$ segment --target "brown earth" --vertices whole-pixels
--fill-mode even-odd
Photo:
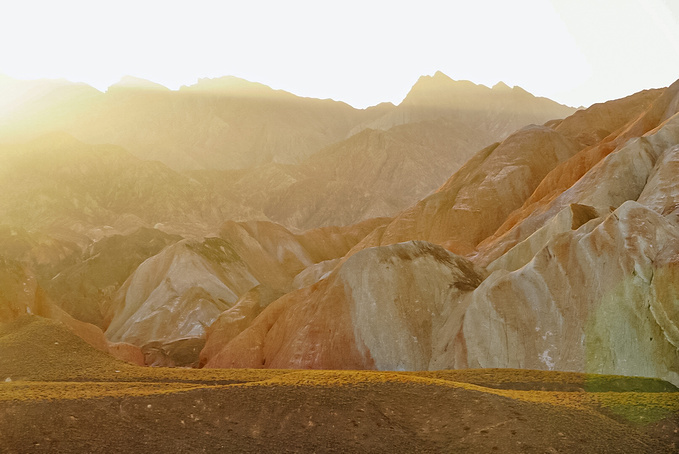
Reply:
[[[145,368],[128,365],[94,349],[57,322],[36,317],[25,317],[0,328],[0,453],[49,452],[466,452],[545,453],[672,453],[679,447],[679,391],[663,380],[510,369],[420,372],[260,370],[210,370]],[[34,342],[24,342],[28,335]]]
[[[382,383],[365,382],[351,386],[334,386],[323,383],[304,385],[264,382],[253,385],[230,385],[214,388],[206,387],[167,394],[1,402],[0,423],[3,434],[1,452],[354,452],[442,452],[569,453],[649,453],[676,452],[678,418],[675,414],[659,423],[644,427],[634,427],[594,411],[531,403],[456,386],[450,382],[390,381]]]

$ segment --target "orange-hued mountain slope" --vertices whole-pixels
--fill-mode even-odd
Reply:
[[[516,367],[657,376],[678,383],[676,262],[679,252],[679,236],[674,172],[679,138],[679,83],[664,90],[640,93],[629,98],[594,106],[560,122],[523,128],[500,143],[481,150],[433,194],[398,214],[391,222],[374,230],[344,257],[324,280],[274,301],[240,335],[226,341],[221,351],[205,359],[208,367],[254,366],[307,368],[369,368],[399,370],[481,367]]]
[[[421,370],[506,367],[649,376],[679,384],[677,258],[679,254],[678,186],[674,180],[679,142],[679,83],[576,111],[503,84],[490,88],[436,74],[420,78],[402,103],[359,110],[335,101],[306,99],[234,78],[205,80],[176,92],[129,77],[105,93],[65,82],[25,82],[2,79],[0,86],[16,94],[14,112],[1,130],[0,213],[6,226],[0,229],[0,256],[33,279],[34,292],[50,304],[40,315],[68,322],[76,335],[83,326],[104,332],[109,342],[136,345],[148,365],[259,368]],[[2,322],[35,309],[7,294]],[[14,283],[21,282],[7,266],[2,272]]]

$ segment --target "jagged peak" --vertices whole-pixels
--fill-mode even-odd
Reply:
[[[421,76],[413,86],[402,103],[408,104],[410,102],[420,102],[426,98],[428,103],[434,102],[435,103],[439,102],[441,96],[445,97],[452,96],[459,97],[473,96],[490,93],[491,89],[483,85],[476,84],[467,80],[455,80],[440,71],[436,71],[433,76],[425,75]]]
[[[422,87],[479,87],[479,85],[467,80],[455,80],[440,71],[436,71],[432,76],[427,75],[423,75],[419,77],[417,82],[414,85],[411,90]]]
[[[504,91],[513,89],[510,87],[502,81],[500,81],[492,87],[493,90]]]
[[[431,78],[433,80],[448,81],[452,81],[453,79],[448,76],[441,71],[439,70],[437,70]]]
[[[145,79],[129,75],[125,75],[117,82],[109,87],[109,90],[118,88],[131,89],[156,90],[163,91],[169,91],[169,88],[155,82]]]

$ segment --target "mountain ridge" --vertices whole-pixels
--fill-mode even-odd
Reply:
[[[112,340],[129,342],[144,350],[148,364],[258,367],[411,368],[522,367],[652,375],[677,383],[679,359],[671,355],[675,322],[676,185],[671,182],[679,144],[679,82],[665,89],[646,91],[555,119],[508,130],[545,106],[520,89],[478,87],[437,74],[421,80],[434,88],[418,87],[407,103],[372,110],[373,119],[405,120],[386,129],[369,127],[309,154],[296,163],[271,161],[249,169],[182,172],[135,156],[120,145],[89,145],[66,133],[53,133],[21,146],[3,145],[1,214],[12,226],[0,231],[0,242],[12,256],[40,269],[39,283],[46,292],[69,292],[76,304],[53,298],[73,313],[101,324]],[[288,101],[234,100],[227,96],[190,105],[203,113],[224,106],[213,119],[223,126],[246,114],[278,121],[290,112]],[[120,113],[142,101],[148,110],[170,101],[165,92],[110,94],[119,104],[105,108]],[[314,129],[339,112],[345,134],[352,122],[350,106],[296,100],[292,104],[308,116],[295,119],[302,125],[321,104],[338,110],[313,125]],[[131,256],[99,290],[87,274],[122,254]],[[477,91],[488,94],[485,113],[464,108]],[[458,87],[426,107],[439,85]],[[526,109],[511,107],[518,97],[530,103]],[[88,290],[64,284],[71,276]],[[149,120],[168,126],[163,118]]]

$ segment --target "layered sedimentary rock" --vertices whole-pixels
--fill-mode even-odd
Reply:
[[[163,345],[181,341],[185,344],[204,337],[205,327],[210,325],[220,313],[229,307],[244,293],[259,283],[241,259],[225,241],[215,238],[199,242],[185,240],[167,248],[157,255],[145,261],[125,283],[114,298],[109,309],[110,322],[106,331],[107,337],[115,342],[124,341],[153,350],[152,357],[160,354],[161,358],[147,359],[147,362],[165,364],[164,355],[156,351]]]
[[[2,157],[0,215],[14,226],[0,228],[0,255],[7,265],[6,276],[35,275],[33,281],[9,278],[0,312],[6,320],[30,312],[61,320],[105,351],[114,350],[95,327],[78,322],[51,302],[50,294],[73,315],[105,325],[109,340],[130,342],[143,350],[146,364],[227,367],[426,369],[485,367],[554,369],[661,377],[679,384],[679,182],[679,84],[590,107],[563,119],[524,127],[526,119],[550,112],[554,104],[501,84],[491,89],[437,75],[420,80],[400,106],[382,105],[354,117],[350,107],[339,107],[310,127],[312,140],[295,127],[324,106],[240,81],[205,81],[178,94],[139,80],[127,80],[108,94],[122,111],[142,99],[153,110],[171,98],[227,109],[202,127],[218,133],[214,137],[199,128],[186,144],[202,144],[228,130],[220,120],[247,129],[229,137],[229,146],[272,151],[252,158],[266,164],[258,169],[174,171],[160,163],[143,162],[118,147],[86,145],[59,134],[22,146],[6,146]],[[161,142],[148,122],[148,129],[119,132],[137,146],[146,137],[156,145]],[[272,133],[284,123],[289,126],[280,157],[273,152]],[[274,129],[254,132],[244,127],[263,111]],[[195,159],[206,163],[226,155],[207,147],[195,149]],[[299,118],[281,120],[293,105],[305,111]],[[343,227],[304,228],[378,217]],[[240,106],[247,118],[233,119],[226,110]],[[357,126],[356,134],[313,149]],[[470,147],[480,150],[443,182],[469,155]],[[330,117],[338,120],[337,129],[323,129]],[[296,153],[289,145],[309,139]],[[235,89],[249,95],[234,101]],[[112,113],[99,105],[101,119]],[[500,142],[485,146],[493,133]],[[177,160],[178,167],[198,167]],[[284,221],[291,229],[265,219]]]
[[[295,277],[292,284],[293,288],[297,289],[309,286],[329,276],[329,275],[335,267],[341,263],[341,259],[337,257],[336,259],[326,260],[310,266],[306,268],[297,275]]]
[[[354,255],[329,277],[312,286],[290,293],[271,304],[252,324],[215,354],[214,350],[204,352],[207,367],[264,367],[345,369],[349,368],[422,369],[427,367],[438,328],[437,320],[457,296],[475,288],[482,280],[481,272],[466,260],[430,243],[411,242],[382,248],[370,248]]]
[[[551,128],[543,126],[529,126],[517,132],[498,145],[493,145],[479,152],[434,193],[398,215],[374,241],[375,245],[386,245],[414,239],[419,239],[441,244],[458,253],[468,253],[482,240],[495,231],[512,211],[522,205],[546,174],[560,163],[566,161],[577,152],[577,145]]]
[[[614,171],[609,171],[608,175],[590,172],[598,164],[611,153],[625,146],[628,141],[652,132],[652,130],[665,122],[677,112],[676,101],[679,88],[679,82],[659,93],[655,92],[638,94],[624,99],[610,102],[603,105],[596,105],[567,119],[556,127],[558,131],[563,126],[569,137],[578,136],[568,125],[586,123],[588,130],[595,129],[600,121],[600,110],[620,112],[615,117],[628,119],[621,127],[619,119],[614,123],[619,128],[599,143],[584,148],[571,159],[559,165],[548,174],[519,210],[514,211],[497,231],[478,246],[480,253],[478,261],[483,264],[488,263],[501,255],[514,245],[529,236],[557,211],[563,207],[565,203],[555,204],[554,200],[558,198],[563,201],[562,193],[569,190],[571,195],[566,196],[573,200],[571,188],[577,184],[597,186],[600,178],[602,184],[613,184],[620,181],[618,176],[611,182],[607,180],[614,176]],[[588,183],[578,183],[581,178],[589,173]],[[665,134],[657,136],[657,140],[666,140],[671,144],[674,138],[661,139]],[[620,166],[627,167],[627,162],[618,160]],[[626,172],[635,172],[633,167]],[[545,211],[552,211],[545,215]]]
[[[199,352],[205,342],[206,328],[212,325],[220,315],[232,318],[234,313],[246,314],[250,321],[264,307],[264,303],[255,313],[247,292],[256,287],[266,294],[280,294],[292,290],[294,278],[301,272],[317,263],[341,257],[366,234],[377,226],[384,224],[387,220],[377,219],[346,228],[323,228],[295,235],[279,225],[266,222],[224,223],[219,236],[201,240],[183,240],[170,246],[143,262],[114,295],[106,312],[107,337],[113,341],[129,342],[144,349],[147,363],[159,365],[185,365],[197,363]],[[269,302],[274,298],[269,296],[263,299]]]
[[[265,286],[261,285],[252,289],[246,293],[229,309],[221,313],[217,319],[210,326],[207,330],[207,341],[200,353],[200,364],[203,365],[210,359],[219,353],[223,348],[243,331],[252,324],[253,320],[273,301],[283,295]]]
[[[111,298],[124,282],[144,260],[158,253],[165,247],[182,239],[176,235],[170,235],[156,229],[142,228],[127,235],[114,235],[105,237],[87,247],[73,264],[67,264],[57,273],[43,275],[42,286],[53,301],[75,318],[103,327],[103,310],[109,306]]]
[[[532,211],[505,233],[488,239],[476,261],[487,264],[494,272],[472,293],[462,300],[468,306],[461,318],[452,317],[445,321],[451,331],[439,338],[438,357],[429,367],[510,367],[541,368],[658,376],[674,382],[679,381],[676,339],[677,281],[673,281],[679,245],[679,233],[676,215],[676,185],[673,181],[679,138],[679,118],[676,113],[677,87],[677,83],[658,97],[645,111],[621,128],[620,136],[609,140],[618,145],[571,186],[546,204]],[[653,128],[641,138],[628,137],[635,128],[643,133]]]
[[[580,113],[577,117],[543,127],[524,128],[500,144],[482,150],[436,192],[363,238],[344,258],[328,267],[308,268],[308,285],[269,304],[250,326],[225,343],[220,352],[206,352],[206,367],[260,367],[418,369],[482,367],[511,367],[657,376],[679,384],[679,306],[677,276],[679,249],[679,199],[676,177],[679,148],[678,83],[663,91],[646,92]],[[426,242],[398,243],[415,239],[428,240],[469,256],[471,262]],[[455,269],[431,267],[433,256],[449,258],[436,263],[455,263]],[[559,190],[558,194],[547,190],[546,183]]]
[[[355,225],[344,227],[327,227],[310,230],[296,234],[275,223],[257,221],[243,222],[227,222],[222,225],[220,236],[229,243],[244,261],[258,281],[277,291],[286,292],[293,288],[293,281],[299,274],[308,269],[315,269],[319,263],[335,260],[343,256],[373,230],[387,223],[390,219],[376,218]]]
[[[445,323],[451,330],[441,336],[431,368],[508,367],[559,370],[585,370],[590,372],[663,377],[674,382],[679,381],[679,361],[676,345],[677,320],[665,315],[676,313],[677,300],[671,297],[678,285],[670,279],[679,253],[679,232],[677,225],[636,202],[628,201],[602,220],[586,224],[577,230],[557,235],[524,266],[512,272],[501,270],[494,272],[471,294],[462,301],[468,308],[458,317],[450,317]],[[654,279],[657,272],[664,276],[659,280]]]

